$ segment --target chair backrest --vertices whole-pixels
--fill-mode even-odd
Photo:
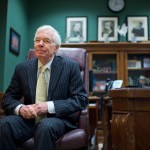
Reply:
[[[87,92],[89,95],[89,78],[88,63],[88,53],[86,53],[86,50],[82,48],[66,48],[64,47],[62,48],[63,47],[59,48],[56,55],[70,58],[78,62],[80,69],[84,85]],[[30,49],[27,56],[27,59],[31,59],[35,57],[35,54],[33,49]]]

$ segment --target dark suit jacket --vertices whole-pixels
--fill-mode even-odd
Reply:
[[[52,101],[54,102],[55,110],[56,112],[54,116],[63,119],[66,124],[71,127],[75,127],[74,124],[68,115],[80,110],[84,109],[87,105],[88,101],[86,92],[83,86],[82,79],[80,73],[79,67],[77,63],[70,59],[59,56],[55,56],[51,67],[51,76],[49,85],[48,96],[48,101]],[[2,102],[2,106],[5,112],[9,115],[14,113],[14,109],[15,109],[17,105],[21,104],[20,100],[23,96],[24,100],[24,104],[26,105],[35,103],[36,86],[37,78],[37,74],[38,62],[37,57],[33,59],[29,60],[17,65],[14,72],[11,82],[8,88],[5,93],[5,95]]]

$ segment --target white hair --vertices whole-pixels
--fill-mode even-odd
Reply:
[[[57,30],[52,27],[53,26],[47,25],[43,25],[38,28],[37,28],[34,39],[36,36],[38,31],[45,29],[47,29],[51,30],[53,35],[52,38],[54,42],[54,44],[59,46],[60,48],[61,44],[61,38]]]

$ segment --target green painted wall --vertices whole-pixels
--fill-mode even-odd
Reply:
[[[88,18],[88,22],[87,37],[88,41],[97,40],[97,16],[117,16],[119,19],[119,25],[126,21],[127,16],[134,16],[141,15],[145,16],[145,15],[149,17],[149,23],[150,21],[150,11],[149,7],[150,5],[150,1],[146,0],[138,1],[125,0],[126,6],[124,10],[119,13],[115,13],[109,10],[107,6],[108,0],[75,0],[77,1],[71,0],[62,0],[58,1],[42,0],[44,1],[38,0],[0,0],[0,12],[1,16],[0,29],[0,34],[3,38],[0,38],[0,66],[1,70],[0,75],[0,91],[5,91],[8,86],[14,70],[15,65],[24,60],[28,49],[33,47],[33,39],[36,28],[44,24],[49,24],[56,28],[60,33],[63,42],[65,41],[66,31],[66,16],[85,16]],[[16,30],[21,36],[20,54],[21,55],[17,56],[9,52],[9,37],[10,27]],[[150,30],[150,22],[148,26]]]
[[[30,38],[33,38],[35,30],[37,27],[43,24],[49,24],[53,26],[60,32],[62,39],[63,43],[65,38],[66,32],[66,17],[69,16],[87,16],[88,20],[88,27],[87,31],[88,41],[95,40],[97,40],[97,17],[100,16],[117,16],[119,19],[119,25],[123,25],[121,24],[126,21],[127,16],[133,16],[142,15],[150,17],[150,8],[149,10],[150,1],[146,0],[138,1],[125,0],[126,5],[124,9],[124,10],[119,13],[115,13],[109,10],[107,5],[108,1],[109,0],[79,0],[73,1],[75,0],[70,0],[54,1],[52,2],[48,0],[44,0],[44,4],[43,2],[41,6],[40,0],[32,0],[31,4],[30,15],[31,24],[30,33]],[[33,42],[31,41],[30,46]],[[36,2],[36,7],[35,5]]]
[[[0,41],[0,91],[3,91],[4,77],[4,72],[5,56],[5,50],[6,34],[6,24],[7,8],[7,0],[2,0],[4,1],[0,1],[0,13],[2,17],[1,16],[0,26],[0,36],[1,34]]]
[[[6,34],[5,43],[3,46],[5,50],[5,54],[3,55],[3,59],[0,59],[0,60],[4,60],[3,64],[4,66],[3,73],[4,73],[2,78],[3,82],[3,86],[1,86],[1,91],[5,91],[8,86],[10,82],[10,80],[14,71],[15,65],[24,60],[25,60],[26,53],[29,48],[29,32],[28,34],[29,26],[28,14],[27,11],[28,1],[18,0],[8,0],[7,9],[6,8],[7,12],[5,14],[6,20],[6,24],[4,29],[6,28],[4,35],[5,34]],[[9,40],[10,30],[11,26],[17,33],[19,33],[21,37],[20,42],[20,55],[18,56],[15,55],[9,51]],[[2,0],[3,2],[6,0]]]

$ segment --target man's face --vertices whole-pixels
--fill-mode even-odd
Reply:
[[[74,30],[75,31],[80,31],[81,25],[80,23],[75,23]]]
[[[39,60],[43,60],[47,62],[52,58],[57,50],[57,46],[55,45],[53,40],[52,37],[52,31],[47,29],[43,29],[43,30],[38,31],[36,35],[34,43],[34,47],[35,53],[37,57]]]
[[[111,25],[111,23],[109,22],[105,22],[105,25],[104,25],[106,29],[110,29]]]

